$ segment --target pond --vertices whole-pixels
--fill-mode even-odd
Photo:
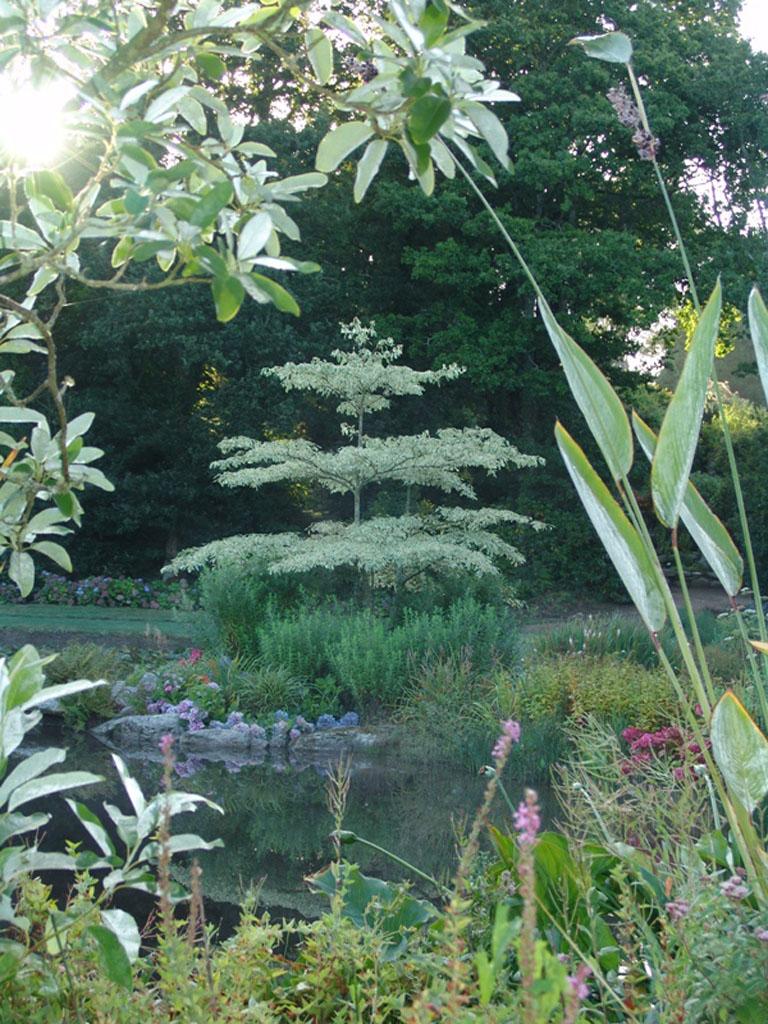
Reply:
[[[223,807],[223,816],[208,808],[174,819],[176,832],[193,831],[207,839],[222,838],[225,848],[199,853],[204,889],[211,916],[228,932],[236,919],[236,908],[250,889],[259,887],[258,905],[278,917],[315,917],[328,906],[323,897],[311,894],[304,878],[327,864],[334,852],[329,836],[335,826],[327,804],[328,774],[333,764],[294,766],[278,763],[238,766],[205,761],[192,776],[175,778],[176,787],[205,795]],[[456,863],[455,832],[469,823],[482,800],[486,781],[474,771],[428,763],[406,763],[392,751],[351,755],[350,781],[344,827],[389,850],[439,879],[449,879]],[[23,752],[49,744],[69,748],[66,769],[85,769],[104,775],[104,782],[72,793],[106,819],[100,805],[107,801],[129,810],[108,749],[88,735],[67,732],[48,722],[31,734]],[[54,814],[46,835],[46,846],[62,849],[67,838],[89,843],[88,838],[60,795],[37,806]],[[358,862],[365,873],[389,879],[405,878],[405,870],[377,852],[358,844],[344,847],[345,857]],[[136,756],[123,758],[147,795],[159,791],[163,766],[158,761]],[[526,781],[512,777],[504,780],[513,802],[520,800]],[[538,786],[545,821],[554,814],[551,790]],[[501,826],[509,823],[509,811],[499,797],[491,816]],[[184,884],[189,863],[177,858],[173,873]],[[414,879],[414,888],[423,895],[434,896]]]

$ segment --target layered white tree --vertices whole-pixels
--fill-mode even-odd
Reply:
[[[425,372],[398,364],[403,349],[390,338],[378,338],[374,323],[366,326],[356,319],[339,327],[350,348],[334,350],[331,361],[319,359],[264,369],[263,373],[277,378],[286,391],[301,390],[336,400],[342,437],[348,442],[329,452],[305,438],[259,441],[243,436],[224,439],[219,445],[225,457],[212,464],[223,487],[257,487],[291,481],[349,497],[349,519],[321,521],[302,533],[255,534],[235,536],[182,552],[169,567],[174,570],[197,570],[207,565],[253,557],[271,573],[297,573],[350,566],[366,576],[374,587],[410,586],[426,573],[470,572],[479,575],[498,573],[499,559],[516,566],[525,561],[520,551],[495,531],[502,526],[543,528],[543,524],[507,509],[436,506],[423,501],[413,508],[416,487],[477,500],[470,478],[473,469],[492,474],[509,467],[534,467],[543,461],[538,457],[522,454],[514,445],[488,427],[449,428],[412,435],[378,437],[368,432],[369,417],[390,407],[393,396],[421,396],[426,386],[455,380],[465,369],[454,364]],[[366,515],[367,500],[381,485],[403,486],[403,515]]]

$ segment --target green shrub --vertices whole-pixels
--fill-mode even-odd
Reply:
[[[278,709],[284,709],[291,713],[305,712],[306,702],[304,698],[307,692],[307,685],[305,681],[291,674],[286,667],[266,665],[262,667],[257,666],[240,677],[234,687],[234,706],[248,718],[254,719],[270,714]]]
[[[125,669],[124,659],[118,651],[92,643],[69,643],[46,668],[45,675],[50,684],[59,684],[79,679],[105,679],[109,681],[116,681]]]
[[[496,664],[511,664],[517,655],[519,647],[518,632],[508,609],[483,606],[469,598],[451,604],[448,609],[422,613],[406,610],[402,624],[398,625],[370,610],[352,611],[339,606],[326,606],[310,611],[303,608],[285,616],[271,612],[258,633],[259,660],[262,665],[279,665],[291,674],[312,681],[328,677],[334,679],[343,700],[358,707],[373,703],[394,704],[400,699],[417,667],[425,661],[442,655],[455,657],[466,649],[477,672],[488,671]]]
[[[677,712],[678,703],[668,677],[661,668],[650,669],[614,655],[569,654],[560,656],[547,656],[528,660],[520,677],[501,679],[503,709],[507,715],[524,721],[550,719],[580,718],[589,714],[605,721],[651,728],[668,722]]]

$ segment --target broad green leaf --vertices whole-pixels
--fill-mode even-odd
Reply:
[[[698,321],[679,381],[665,415],[658,437],[651,473],[651,481],[654,506],[659,520],[670,528],[676,527],[683,503],[698,440],[708,384],[713,362],[715,345],[718,336],[721,306],[721,287],[718,281]]]
[[[300,316],[300,309],[294,297],[281,285],[272,279],[257,273],[252,273],[249,279],[260,289],[266,293],[279,311],[291,313],[296,316]]]
[[[449,18],[449,9],[446,3],[439,3],[429,2],[419,20],[419,27],[423,33],[426,47],[431,47],[438,41],[445,31]]]
[[[235,276],[230,275],[225,277],[217,277],[213,279],[211,284],[218,322],[227,323],[235,317],[241,306],[245,296],[245,289]]]
[[[325,85],[329,80],[333,72],[333,48],[330,41],[321,29],[313,28],[306,32],[304,38],[308,56],[311,64],[319,83]]]
[[[57,209],[64,211],[69,210],[73,203],[73,194],[64,179],[59,173],[49,170],[42,170],[34,173],[31,177],[31,184],[36,194],[45,196],[52,201]]]
[[[714,572],[726,593],[734,597],[741,590],[744,569],[743,560],[729,533],[721,521],[710,509],[692,482],[688,481],[680,516],[682,520],[705,559]],[[656,444],[656,436],[652,429],[633,411],[633,427],[638,440],[648,459],[652,462]]]
[[[373,136],[374,132],[367,122],[348,122],[330,130],[321,141],[318,148],[315,165],[318,171],[329,173],[335,170],[348,155]]]
[[[580,45],[588,56],[608,62],[628,64],[632,57],[633,49],[631,40],[626,34],[619,32],[610,32],[605,34],[579,36],[569,41],[569,45]]]
[[[133,917],[125,911],[118,909],[110,909],[101,911],[102,923],[113,932],[119,941],[131,963],[135,962],[138,958],[140,950],[141,938],[137,924]]]
[[[17,586],[22,597],[27,597],[33,588],[35,577],[35,569],[34,562],[31,556],[25,552],[12,551],[8,563],[8,576]]]
[[[0,248],[21,251],[39,251],[46,247],[40,235],[33,230],[18,223],[14,224],[10,221],[0,221]]]
[[[0,407],[0,422],[32,423],[43,424],[46,422],[44,415],[36,410],[19,407]]]
[[[408,119],[408,126],[412,140],[418,145],[428,142],[439,130],[451,114],[451,101],[446,97],[429,93],[417,99],[410,111]]]
[[[604,375],[587,354],[559,325],[544,297],[539,295],[538,299],[543,321],[563,366],[570,389],[603,455],[613,478],[618,481],[628,474],[633,460],[632,432],[627,414],[618,396]]]
[[[12,811],[30,801],[34,800],[69,789],[89,785],[103,781],[103,777],[89,772],[75,771],[71,772],[54,773],[31,780],[15,788],[8,800],[8,810]]]
[[[138,783],[129,773],[125,764],[121,757],[113,753],[112,758],[119,776],[135,812],[137,816],[142,814],[146,807],[146,801]]]
[[[130,961],[124,948],[114,931],[110,928],[103,925],[90,925],[86,931],[96,942],[101,966],[108,980],[128,990],[133,988],[133,979]]]
[[[508,136],[503,124],[495,114],[481,103],[465,103],[465,109],[472,122],[485,140],[501,165],[505,168],[509,168],[508,143]]]
[[[407,894],[398,895],[396,888],[383,880],[363,875],[357,865],[345,862],[339,868],[342,884],[338,885],[336,866],[329,867],[304,879],[315,889],[325,894],[332,902],[340,889],[342,897],[342,914],[360,928],[377,925],[390,942],[397,941],[404,929],[412,929],[426,924],[436,916],[435,908],[429,902],[417,899]]]
[[[63,762],[66,756],[66,750],[59,748],[49,748],[32,754],[22,760],[7,777],[0,786],[0,807],[4,806],[10,795],[17,787],[37,777],[54,765]]]
[[[760,378],[764,394],[768,403],[768,310],[758,289],[754,287],[749,295],[748,308],[750,331]]]
[[[96,843],[104,856],[108,857],[114,855],[116,851],[110,836],[98,817],[85,805],[70,799],[65,801],[86,830]]]
[[[654,565],[638,533],[589,462],[583,451],[563,427],[558,423],[555,429],[557,443],[569,473],[587,513],[612,562],[649,630],[656,633],[663,627],[666,617],[664,598],[658,582]]]
[[[358,164],[353,193],[355,203],[361,202],[367,191],[369,186],[378,172],[388,147],[388,142],[383,139],[374,139],[368,145]]]
[[[50,559],[67,572],[72,572],[72,563],[69,555],[65,548],[58,544],[50,541],[42,540],[44,541],[37,541],[31,545],[31,550],[37,551],[43,554]]]
[[[198,201],[189,219],[190,223],[204,230],[208,228],[215,222],[219,212],[231,201],[233,194],[233,187],[229,181],[221,181],[210,187],[207,191]]]
[[[69,682],[46,687],[24,701],[24,710],[31,709],[49,701],[58,699],[101,686],[106,685],[104,680],[75,680]]]
[[[195,57],[195,61],[209,79],[217,81],[221,79],[226,72],[226,65],[216,54],[204,51],[199,51]]]
[[[238,243],[238,258],[242,260],[254,258],[263,248],[271,233],[273,227],[271,217],[265,212],[259,212],[249,219],[239,234]]]
[[[710,733],[713,755],[730,791],[750,813],[759,805],[768,793],[768,741],[734,693],[729,689],[719,700],[713,712]]]

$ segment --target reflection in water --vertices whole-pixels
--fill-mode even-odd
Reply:
[[[333,853],[329,835],[334,825],[325,800],[328,765],[293,766],[278,764],[236,766],[204,762],[191,778],[178,777],[177,787],[201,793],[224,807],[223,816],[207,808],[174,819],[176,831],[193,831],[208,839],[222,837],[225,848],[199,854],[206,896],[220,903],[238,903],[250,887],[261,885],[260,904],[310,916],[325,907],[325,900],[309,895],[303,878],[328,862]],[[455,865],[455,831],[471,818],[481,802],[486,781],[474,773],[439,766],[404,764],[402,759],[366,754],[350,758],[351,781],[344,827],[390,850],[438,878],[448,879]],[[69,746],[68,769],[85,768],[105,775],[105,782],[76,794],[96,810],[105,800],[122,805],[125,801],[108,751],[89,737],[36,735],[37,743]],[[356,845],[345,847],[345,857],[357,861],[365,872],[387,878],[403,878],[403,869],[375,851]],[[146,793],[156,792],[160,785],[162,766],[139,757],[125,760]],[[47,809],[54,812],[57,837],[80,838],[79,826],[58,797]],[[499,799],[491,815],[502,827],[510,822],[506,805]],[[524,781],[511,779],[505,781],[514,802],[521,798]],[[551,794],[539,786],[545,819],[550,817]],[[176,871],[182,882],[187,870],[181,861]]]

